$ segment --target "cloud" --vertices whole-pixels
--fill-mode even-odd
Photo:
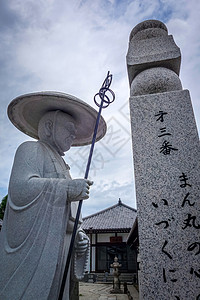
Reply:
[[[128,99],[129,95],[129,86],[126,65],[126,57],[129,35],[134,26],[145,19],[158,19],[166,23],[170,34],[173,34],[174,38],[182,53],[181,79],[184,87],[190,90],[195,114],[198,126],[200,128],[199,80],[200,70],[199,46],[200,46],[199,30],[200,20],[198,14],[200,7],[200,2],[196,0],[181,0],[175,2],[171,0],[125,0],[120,1],[92,0],[76,1],[54,0],[26,0],[9,0],[0,2],[0,88],[1,110],[0,122],[1,134],[1,148],[0,152],[3,159],[0,164],[0,181],[2,198],[7,190],[8,181],[15,151],[18,145],[28,138],[13,127],[6,116],[7,105],[15,97],[22,94],[36,91],[49,90],[62,91],[79,97],[94,107],[93,97],[98,91],[109,69],[113,74],[112,88],[117,96],[115,102],[102,112],[110,131],[112,127],[114,132],[120,132],[119,137],[109,135],[95,146],[96,151],[90,176],[94,179],[95,184],[91,190],[91,199],[85,202],[84,214],[92,213],[92,209],[104,209],[107,202],[111,205],[115,204],[120,196],[128,205],[135,206],[135,195],[133,179],[133,168]],[[84,165],[88,155],[84,154],[84,160],[77,148],[66,154],[66,161],[70,164],[73,178],[83,176],[84,172]],[[89,152],[89,148],[85,147],[84,153]],[[74,157],[79,164],[75,165]],[[124,145],[122,138],[126,139]]]
[[[84,218],[86,216],[113,205],[117,204],[119,198],[121,199],[123,203],[127,205],[132,207],[136,207],[136,200],[133,191],[135,186],[131,183],[123,183],[115,181],[113,181],[108,184],[107,181],[102,180],[97,186],[96,186],[94,191],[93,192],[91,187],[91,194],[90,198],[83,203],[83,208],[82,213]]]

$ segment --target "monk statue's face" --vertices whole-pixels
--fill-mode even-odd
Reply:
[[[63,113],[59,113],[57,116],[56,120],[55,120],[53,136],[55,144],[60,151],[65,152],[69,150],[73,142],[76,137],[76,129],[74,124],[71,120],[68,115]]]
[[[38,130],[39,140],[47,143],[51,145],[59,154],[63,156],[65,152],[69,150],[76,136],[76,128],[74,123],[74,119],[69,115],[63,112],[59,111],[50,111],[52,112],[47,112],[40,121],[39,123]]]

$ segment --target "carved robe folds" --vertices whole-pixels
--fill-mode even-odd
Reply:
[[[53,300],[58,298],[59,288],[61,281],[69,246],[73,220],[71,217],[71,205],[76,205],[76,202],[70,202],[68,198],[68,186],[71,179],[69,172],[69,168],[65,163],[61,156],[47,145],[40,142],[25,142],[17,150],[10,179],[7,208],[5,213],[2,231],[0,235],[0,300]],[[75,275],[79,280],[82,276],[87,263],[88,251],[80,258],[74,252],[73,269]],[[68,277],[65,292],[65,299],[68,299],[69,279]]]

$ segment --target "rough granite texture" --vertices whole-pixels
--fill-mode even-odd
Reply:
[[[144,32],[146,30],[155,30],[155,29],[159,30],[166,31],[167,34],[168,32],[168,30],[164,23],[158,20],[146,20],[136,25],[131,32],[130,36],[130,40],[132,39],[134,35],[135,35],[139,32]]]
[[[130,106],[136,191],[139,238],[139,251],[140,269],[139,274],[140,300],[196,300],[200,298],[200,266],[199,262],[200,252],[200,243],[199,239],[200,233],[200,173],[200,144],[189,93],[186,89],[182,91],[180,81],[174,71],[166,72],[166,68],[156,68],[159,70],[151,69],[137,75],[131,86]],[[150,46],[146,56],[151,57],[151,39],[149,39]],[[144,62],[143,66],[144,70],[148,66]],[[165,57],[164,48],[162,57]],[[131,83],[133,78],[129,78]]]
[[[131,96],[148,94],[152,94],[162,92],[173,91],[178,90],[182,90],[182,85],[180,80],[177,74],[169,69],[161,67],[156,67],[158,68],[151,68],[143,71],[136,76],[131,85],[131,89],[130,94]]]
[[[200,203],[200,178],[199,174],[200,164],[200,151],[199,140],[189,95],[188,91],[177,91],[134,97],[130,98],[131,119],[135,175],[140,251],[140,299],[150,300],[187,299],[195,300],[200,291],[199,268],[199,253]],[[164,141],[168,142],[174,150],[165,155],[161,151]],[[163,122],[157,121],[160,110],[167,113]],[[187,186],[181,187],[184,183],[180,177],[184,174],[188,177]],[[161,136],[166,133],[172,135]]]
[[[181,58],[180,50],[175,43],[172,36],[167,34],[166,29],[159,23],[164,24],[158,21],[152,20],[154,21],[146,21],[141,23],[136,26],[140,25],[139,31],[133,29],[131,33],[130,38],[129,47],[127,55],[127,61],[128,73],[130,85],[137,74],[144,70],[148,68],[157,67],[163,67],[168,68],[172,70],[179,75]],[[140,24],[146,24],[144,27]],[[160,27],[157,26],[160,25]]]
[[[16,153],[9,183],[8,200],[4,218],[2,230],[0,234],[0,300],[57,300],[69,248],[77,208],[78,200],[89,198],[89,182],[84,179],[71,179],[69,168],[62,157],[72,144],[76,133],[75,126],[77,122],[65,113],[58,111],[46,113],[39,124],[39,141],[31,141],[25,142],[19,146]],[[87,263],[89,252],[89,240],[80,227],[77,232],[70,270],[74,277],[78,280],[83,278]],[[70,275],[67,276],[63,299],[69,300]]]

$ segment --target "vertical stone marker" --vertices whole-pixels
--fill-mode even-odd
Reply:
[[[132,134],[138,216],[140,255],[140,274],[139,278],[140,290],[140,300],[195,300],[200,299],[200,158],[200,145],[189,93],[187,90],[183,90],[179,77],[181,55],[179,49],[174,42],[173,37],[168,35],[166,26],[159,21],[149,20],[139,24],[132,30],[127,58],[128,72],[130,84],[130,103]]]

